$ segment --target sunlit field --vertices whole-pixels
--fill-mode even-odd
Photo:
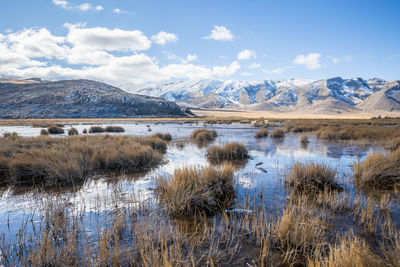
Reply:
[[[344,120],[336,119],[294,120],[250,118],[204,119],[189,120],[114,121],[110,120],[80,121],[3,121],[0,130],[0,265],[43,266],[91,265],[152,266],[399,266],[400,258],[400,119],[378,119]]]

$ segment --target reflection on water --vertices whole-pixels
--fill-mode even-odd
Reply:
[[[65,188],[50,191],[4,188],[0,192],[0,233],[4,233],[8,239],[16,238],[16,234],[23,221],[36,210],[38,215],[52,198],[61,197],[69,202],[70,206],[86,212],[83,217],[83,221],[88,220],[85,216],[92,217],[94,213],[105,212],[112,209],[116,198],[118,205],[125,205],[153,200],[153,190],[154,180],[161,175],[171,174],[177,168],[187,165],[205,166],[209,164],[206,159],[205,155],[207,147],[199,147],[190,143],[182,142],[178,145],[170,143],[165,159],[166,163],[146,173],[141,173],[134,176],[108,177],[95,177],[79,187],[73,188]],[[308,145],[300,142],[300,135],[288,134],[283,139],[255,139],[254,135],[257,130],[249,125],[238,124],[222,125],[206,125],[206,128],[217,130],[218,136],[214,143],[223,144],[234,141],[246,144],[252,158],[238,166],[236,173],[236,181],[240,190],[239,194],[256,189],[263,189],[265,204],[276,205],[276,201],[285,201],[287,193],[283,184],[283,177],[288,168],[296,162],[301,161],[314,161],[328,164],[338,169],[341,175],[351,172],[351,166],[354,161],[365,158],[368,153],[382,149],[372,146],[362,146],[346,144],[337,144],[320,142],[317,138],[310,136]],[[195,129],[202,128],[204,125],[194,125],[170,123],[158,124],[152,123],[118,123],[124,127],[127,135],[147,136],[159,132],[170,132],[174,140],[185,139]],[[41,128],[22,126],[14,127],[0,127],[0,134],[7,132],[16,132],[22,136],[38,136]],[[84,128],[88,129],[92,125],[72,125],[65,128],[75,127],[81,134]],[[148,131],[147,124],[149,124],[152,132]]]

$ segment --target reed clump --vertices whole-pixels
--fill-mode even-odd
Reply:
[[[300,142],[303,144],[308,144],[309,142],[309,140],[307,136],[303,135],[302,137],[301,135]]]
[[[64,129],[56,125],[52,125],[48,127],[47,130],[49,134],[64,134],[65,130],[64,132]]]
[[[357,186],[364,189],[372,188],[379,189],[392,189],[396,187],[400,186],[400,149],[395,151],[387,154],[378,153],[374,153],[370,155],[363,161],[359,161],[353,165],[354,176],[354,181]]]
[[[119,126],[106,126],[105,131],[106,132],[114,132],[118,133],[121,132],[125,132],[125,129],[123,127]]]
[[[275,129],[270,133],[270,137],[275,138],[283,138],[285,134],[285,131],[282,129]]]
[[[70,136],[74,135],[78,135],[79,134],[77,129],[75,128],[70,128],[68,131],[68,135]]]
[[[365,125],[354,125],[352,126],[330,126],[322,127],[317,133],[317,137],[329,141],[345,141],[352,140],[356,141],[373,142],[379,143],[391,141],[399,137],[400,137],[400,128],[393,126],[387,127],[389,126]]]
[[[286,181],[292,189],[293,189],[297,192],[312,194],[325,191],[326,190],[341,190],[343,189],[339,184],[335,182],[335,178],[337,174],[337,171],[324,164],[322,164],[311,162],[309,162],[304,164],[300,163],[296,163],[291,169],[287,177],[286,176]]]
[[[49,135],[49,133],[47,129],[41,129],[40,134],[41,135],[45,136]]]
[[[255,138],[264,138],[268,137],[268,130],[267,128],[263,128],[261,129],[255,133]]]
[[[157,180],[155,190],[162,206],[171,216],[180,218],[185,217],[191,217],[197,215],[204,215],[208,216],[213,215],[230,206],[235,198],[234,183],[233,179],[234,173],[232,165],[227,164],[219,168],[211,167],[186,167],[175,170],[173,176],[169,177],[162,177]]]
[[[53,138],[42,136],[31,138],[18,138],[18,140],[10,140],[7,138],[0,138],[0,156],[5,163],[8,174],[6,178],[11,184],[24,185],[40,184],[45,186],[72,185],[82,183],[88,176],[98,173],[110,172],[117,173],[130,173],[151,168],[159,164],[166,149],[166,143],[159,139],[123,136],[72,136],[64,138]]]
[[[89,129],[89,133],[101,133],[105,132],[105,129],[103,127],[99,126],[91,126]]]
[[[170,133],[156,133],[152,135],[152,137],[161,139],[162,140],[166,141],[168,142],[172,140],[172,137]]]
[[[214,141],[217,136],[217,132],[214,130],[200,129],[196,129],[198,130],[195,130],[191,133],[190,138],[191,142],[193,142],[199,145],[204,145]]]
[[[245,145],[236,142],[232,142],[225,145],[219,146],[220,145],[215,145],[208,148],[206,154],[207,159],[212,163],[219,164],[226,161],[240,161],[247,160],[250,156],[247,149]]]

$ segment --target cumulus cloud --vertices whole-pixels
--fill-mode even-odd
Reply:
[[[246,49],[238,53],[237,58],[239,60],[247,60],[252,58],[256,58],[256,52],[253,50]]]
[[[105,9],[100,5],[98,5],[94,8],[98,11],[101,11]]]
[[[152,40],[156,43],[162,46],[163,46],[168,42],[175,42],[178,40],[178,36],[172,33],[168,33],[163,31],[161,31],[155,35],[151,36],[151,40]]]
[[[38,77],[51,80],[56,79],[67,79],[84,78],[104,81],[113,84],[129,83],[142,84],[147,82],[162,81],[173,79],[193,79],[219,77],[227,77],[237,72],[240,68],[239,63],[235,61],[228,65],[209,67],[192,64],[198,57],[194,54],[189,54],[178,64],[172,64],[160,66],[156,59],[141,52],[150,48],[151,42],[148,37],[138,30],[131,30],[111,29],[99,27],[87,28],[85,24],[64,24],[68,31],[67,36],[56,36],[45,28],[38,28],[24,29],[18,32],[0,35],[0,73],[12,76],[23,77]]]
[[[66,9],[68,6],[68,2],[63,0],[55,0],[51,1],[56,5]]]
[[[135,30],[131,31],[118,29],[110,29],[102,27],[88,28],[84,28],[76,25],[66,24],[64,25],[69,28],[69,32],[67,36],[67,41],[74,45],[79,46],[86,46],[91,48],[96,49],[111,51],[135,51],[146,50],[151,47],[151,42],[141,31]]]
[[[218,41],[231,41],[234,39],[234,35],[232,34],[230,30],[223,26],[219,26],[215,25],[211,32],[208,36],[203,37],[203,39],[212,39]]]
[[[251,69],[256,69],[261,67],[261,64],[259,64],[254,62],[250,65],[249,66],[248,68]]]
[[[85,12],[89,10],[94,10],[101,11],[104,9],[101,5],[93,6],[89,3],[85,2],[78,5],[71,5],[68,1],[64,0],[52,0],[53,4],[60,7],[64,9],[74,9],[79,10]]]
[[[302,55],[299,55],[294,59],[293,64],[305,65],[307,68],[311,70],[320,68],[321,66],[320,62],[319,62],[321,55],[322,54],[316,53],[310,53],[306,55],[300,54]]]
[[[83,3],[81,4],[77,6],[76,6],[79,10],[84,11],[86,11],[92,8],[91,4],[87,3]]]

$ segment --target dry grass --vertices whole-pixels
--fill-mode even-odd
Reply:
[[[50,126],[47,129],[48,133],[51,134],[64,134],[65,130],[64,132],[64,129],[58,126],[54,125]]]
[[[300,142],[303,144],[308,144],[309,142],[309,140],[307,136],[303,135],[302,137],[301,135]]]
[[[263,128],[261,129],[255,133],[255,138],[264,138],[268,137],[268,130],[267,128]]]
[[[209,167],[205,168],[193,167],[185,167],[181,169],[176,169],[172,177],[165,177],[157,179],[156,187],[156,191],[162,207],[171,215],[178,218],[185,217],[191,217],[197,215],[213,215],[230,206],[234,199],[235,195],[233,179],[233,167],[230,165],[225,165],[220,168]]]
[[[238,161],[247,160],[250,156],[246,147],[242,144],[234,142],[221,146],[215,145],[208,148],[206,154],[207,159],[212,163],[218,164],[223,162],[226,161]]]
[[[168,142],[172,140],[172,137],[170,133],[164,133],[166,134],[160,133],[156,133],[152,135],[152,137],[161,139],[162,140],[166,141]]]
[[[6,178],[12,183],[20,185],[41,184],[45,186],[70,185],[82,183],[89,175],[101,172],[126,173],[131,173],[136,171],[150,168],[160,163],[162,156],[166,149],[166,145],[164,141],[158,139],[122,136],[74,136],[56,139],[44,136],[32,138],[18,138],[14,140],[7,138],[0,138],[0,156],[6,159],[6,164],[9,171],[9,177]]]
[[[88,132],[86,128],[83,129],[83,134],[87,134],[87,132]]]
[[[275,138],[283,138],[285,134],[285,131],[281,129],[275,129],[270,133],[270,137]]]
[[[289,186],[295,190],[295,192],[300,192],[309,194],[313,194],[327,190],[342,190],[341,186],[335,182],[337,171],[324,164],[320,164],[312,162],[303,164],[301,163],[296,163],[291,169],[286,179]]]
[[[106,132],[125,132],[125,129],[123,127],[119,126],[106,126],[105,131]]]
[[[195,143],[201,146],[202,145],[206,145],[211,142],[214,141],[217,136],[217,132],[214,130],[201,129],[197,129],[192,132],[190,136],[190,141]]]
[[[77,129],[75,128],[70,128],[68,131],[68,135],[70,136],[74,135],[78,135],[79,134]]]
[[[383,189],[392,189],[400,185],[400,150],[397,150],[386,155],[379,153],[374,153],[370,155],[363,161],[359,161],[353,165],[354,174],[354,182],[358,187],[366,189],[370,188]]]
[[[40,134],[40,135],[44,135],[45,136],[49,135],[49,133],[47,129],[41,129]]]
[[[99,126],[91,126],[89,129],[89,133],[101,133],[105,132],[105,129],[103,127]]]

